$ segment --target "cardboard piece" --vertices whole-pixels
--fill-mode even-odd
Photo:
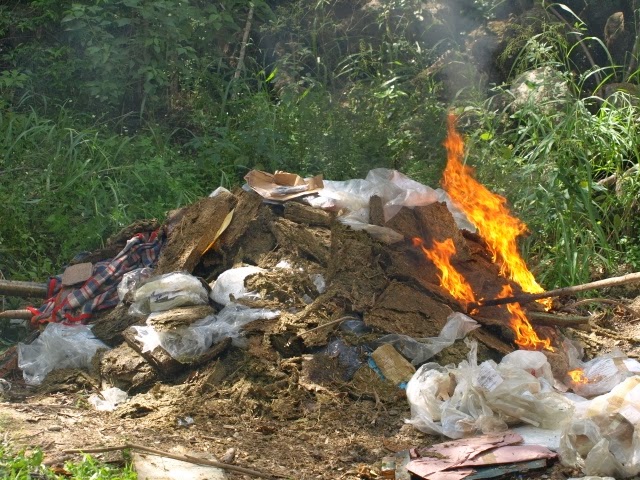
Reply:
[[[62,278],[62,286],[71,286],[83,283],[91,277],[93,270],[93,264],[89,262],[85,263],[81,263],[73,265],[67,267],[63,273]]]
[[[264,198],[271,201],[282,202],[314,193],[318,192],[324,187],[322,175],[318,175],[308,179],[304,179],[298,175],[286,172],[277,171],[273,174],[256,170],[252,170],[244,177],[250,187]]]
[[[535,460],[543,460],[555,458],[556,454],[545,447],[537,445],[518,445],[522,442],[522,438],[519,434],[512,432],[493,434],[445,442],[417,451],[418,458],[410,462],[407,467],[408,471],[424,479],[433,480],[461,480],[474,474],[476,470],[470,467],[487,467],[495,465],[522,464]]]
[[[376,349],[371,355],[376,364],[384,376],[395,385],[399,385],[403,382],[408,382],[414,374],[416,370],[414,366],[408,361],[390,344],[385,344]]]

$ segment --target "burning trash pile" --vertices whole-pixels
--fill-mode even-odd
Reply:
[[[420,478],[459,479],[498,464],[516,464],[518,469],[542,467],[558,455],[562,463],[591,475],[635,476],[640,469],[640,363],[616,352],[583,363],[580,344],[564,337],[556,327],[531,325],[530,316],[552,308],[549,297],[523,305],[510,298],[544,293],[518,253],[517,240],[527,227],[509,212],[505,199],[486,190],[463,163],[463,143],[451,117],[447,142],[448,162],[443,177],[443,190],[434,190],[392,170],[373,169],[365,179],[337,182],[282,173],[249,172],[245,188],[232,193],[221,188],[190,206],[171,213],[163,227],[137,232],[115,256],[84,260],[72,267],[49,285],[49,300],[34,312],[34,322],[46,326],[36,341],[19,346],[19,365],[28,384],[39,384],[52,369],[93,366],[97,363],[103,381],[132,395],[148,390],[156,381],[177,382],[235,348],[254,356],[266,351],[280,359],[297,358],[316,352],[338,359],[341,381],[350,381],[359,369],[371,369],[405,391],[412,412],[408,422],[425,433],[441,435],[457,440],[410,452],[402,467]],[[462,338],[470,350],[456,365],[433,363],[433,357]],[[127,397],[111,392],[118,401],[95,400],[101,409],[116,409]],[[321,384],[324,378],[309,361],[306,383]],[[550,434],[554,441],[535,448],[537,431]],[[480,348],[497,360],[478,360]],[[490,299],[504,299],[504,305],[490,303]]]

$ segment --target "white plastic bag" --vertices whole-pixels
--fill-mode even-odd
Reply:
[[[252,292],[248,292],[245,287],[245,281],[248,276],[267,271],[257,266],[246,266],[229,269],[220,274],[216,280],[211,284],[211,288],[210,298],[215,302],[222,305],[226,305],[233,302],[233,299],[250,298],[256,298],[257,294]]]
[[[629,377],[640,374],[640,364],[637,360],[628,358],[621,350],[615,349],[610,353],[592,359],[586,362],[581,361],[583,353],[573,342],[565,339],[563,346],[568,356],[570,369],[581,371],[581,379],[566,378],[568,384],[577,395],[590,398],[610,392],[616,386]]]
[[[134,301],[128,312],[133,315],[145,316],[152,312],[165,311],[182,306],[208,305],[208,292],[199,279],[187,273],[181,272],[173,272],[148,279],[137,288],[133,296]]]
[[[108,348],[104,343],[95,338],[89,326],[82,325],[75,325],[69,326],[57,323],[49,323],[39,337],[30,344],[18,343],[18,366],[22,369],[25,382],[30,385],[39,385],[51,370],[65,368],[89,368],[93,357],[99,348]]]
[[[420,365],[444,349],[452,345],[457,340],[464,338],[471,331],[479,327],[478,323],[466,315],[459,312],[455,312],[448,317],[445,325],[442,329],[439,336],[430,338],[416,339],[405,335],[397,334],[391,334],[382,337],[376,342],[380,344],[389,343],[392,345],[415,365]]]
[[[228,337],[233,339],[236,343],[241,336],[243,327],[254,320],[276,318],[281,312],[264,309],[255,309],[231,303],[217,314],[208,316],[188,326],[169,331],[158,332],[151,325],[134,327],[137,333],[136,339],[143,344],[143,352],[150,351],[160,346],[175,359],[184,362],[190,361],[205,353],[212,345]]]
[[[640,474],[640,376],[634,376],[626,379],[609,392],[582,404],[573,417],[563,430],[561,438],[559,452],[562,463],[567,466],[581,469],[586,475],[605,476],[612,476],[616,478],[629,478]]]
[[[122,390],[116,387],[112,387],[100,392],[100,395],[96,394],[92,394],[88,399],[88,402],[92,405],[99,411],[112,411],[116,409],[118,405],[122,404],[128,400],[128,394]]]
[[[526,423],[546,429],[556,428],[571,418],[574,407],[572,401],[553,391],[549,379],[550,367],[543,354],[538,355],[534,352],[514,352],[498,365],[490,360],[477,365],[477,342],[465,340],[471,348],[467,360],[456,366],[439,367],[435,364],[424,364],[412,378],[407,387],[407,397],[410,403],[412,416],[409,422],[425,433],[443,434],[451,438],[459,438],[477,433],[493,433],[502,431],[511,423]]]

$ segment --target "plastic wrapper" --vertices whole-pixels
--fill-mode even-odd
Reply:
[[[610,391],[589,401],[578,404],[575,415],[564,428],[561,436],[559,453],[562,463],[567,466],[581,469],[586,475],[601,476],[612,476],[616,478],[631,478],[640,474],[640,376],[634,376],[626,379]]]
[[[479,433],[494,433],[505,430],[509,424],[526,423],[539,427],[550,429],[567,422],[573,413],[573,402],[553,391],[549,382],[550,365],[537,355],[528,355],[537,352],[514,353],[498,365],[492,360],[477,364],[477,342],[465,340],[471,348],[467,360],[456,366],[442,367],[433,363],[422,365],[407,385],[407,397],[411,407],[411,418],[408,422],[425,433],[442,434],[452,438],[458,438]]]
[[[109,349],[106,345],[95,337],[88,326],[82,325],[75,325],[69,326],[57,323],[49,323],[39,337],[30,344],[19,343],[18,348],[18,366],[22,369],[25,382],[30,385],[39,385],[51,370],[66,368],[89,368],[93,357],[99,348]]]
[[[100,392],[101,395],[93,394],[88,398],[88,402],[92,405],[99,411],[112,411],[116,409],[118,405],[122,404],[128,400],[128,394],[122,390],[116,387],[112,387]]]
[[[267,271],[261,268],[253,266],[246,266],[227,270],[219,275],[217,279],[211,284],[211,288],[210,298],[215,302],[222,305],[226,305],[233,302],[234,299],[249,298],[256,298],[257,294],[252,292],[248,292],[245,287],[245,280],[248,276]]]
[[[359,349],[356,347],[347,345],[342,339],[337,339],[330,342],[327,346],[321,353],[337,360],[338,367],[340,368],[342,380],[347,381],[351,380],[357,371],[363,364],[360,358]]]
[[[468,220],[462,211],[455,206],[446,193],[440,189],[435,190],[411,179],[405,175],[395,170],[380,168],[369,171],[365,179],[356,179],[345,181],[324,181],[324,188],[318,192],[318,197],[305,199],[311,206],[332,210],[347,210],[346,214],[338,218],[340,222],[358,230],[366,230],[375,238],[388,243],[398,241],[396,232],[390,229],[369,224],[369,200],[374,195],[382,198],[385,222],[389,220],[404,206],[411,207],[428,205],[435,202],[445,202],[452,214],[459,228],[475,232],[475,228]]]
[[[127,298],[132,298],[135,291],[141,283],[153,276],[153,268],[146,267],[133,270],[123,275],[117,289],[119,299],[122,303]]]
[[[132,315],[145,316],[152,312],[165,311],[184,306],[208,305],[208,293],[205,287],[199,279],[189,274],[181,272],[173,272],[148,279],[137,288],[133,295],[133,303],[128,311]]]
[[[150,325],[132,327],[137,331],[136,339],[143,344],[143,352],[151,351],[160,346],[175,359],[184,362],[190,361],[202,355],[214,344],[228,337],[234,339],[234,343],[238,344],[238,340],[242,334],[241,329],[249,323],[258,319],[265,319],[276,318],[281,312],[264,309],[253,309],[238,304],[230,303],[217,314],[208,316],[188,326],[169,331],[158,332]]]
[[[612,352],[595,358],[586,362],[580,361],[576,356],[576,350],[569,350],[570,366],[575,369],[582,369],[583,381],[579,381],[569,380],[568,382],[574,392],[579,395],[585,397],[592,397],[604,394],[609,392],[617,385],[629,377],[640,373],[640,364],[637,360],[628,358],[625,354],[618,350]]]
[[[325,293],[326,289],[326,282],[324,276],[321,274],[312,274],[310,276],[315,287],[319,294]]]
[[[376,343],[380,344],[387,343],[391,344],[415,365],[420,365],[444,349],[452,345],[455,341],[463,338],[471,331],[479,327],[477,322],[464,314],[457,312],[452,314],[447,318],[447,322],[441,331],[439,336],[435,337],[420,339],[415,339],[406,335],[396,334],[392,334],[381,337]]]

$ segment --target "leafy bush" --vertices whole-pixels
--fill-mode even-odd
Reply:
[[[29,480],[35,478],[51,480],[61,480],[66,478],[77,479],[112,480],[135,480],[138,476],[129,465],[123,469],[107,465],[97,461],[87,454],[80,463],[67,462],[64,466],[69,475],[57,474],[43,464],[44,457],[42,451],[36,449],[30,453],[23,451],[14,451],[4,443],[0,445],[0,473],[3,478],[11,480]]]

